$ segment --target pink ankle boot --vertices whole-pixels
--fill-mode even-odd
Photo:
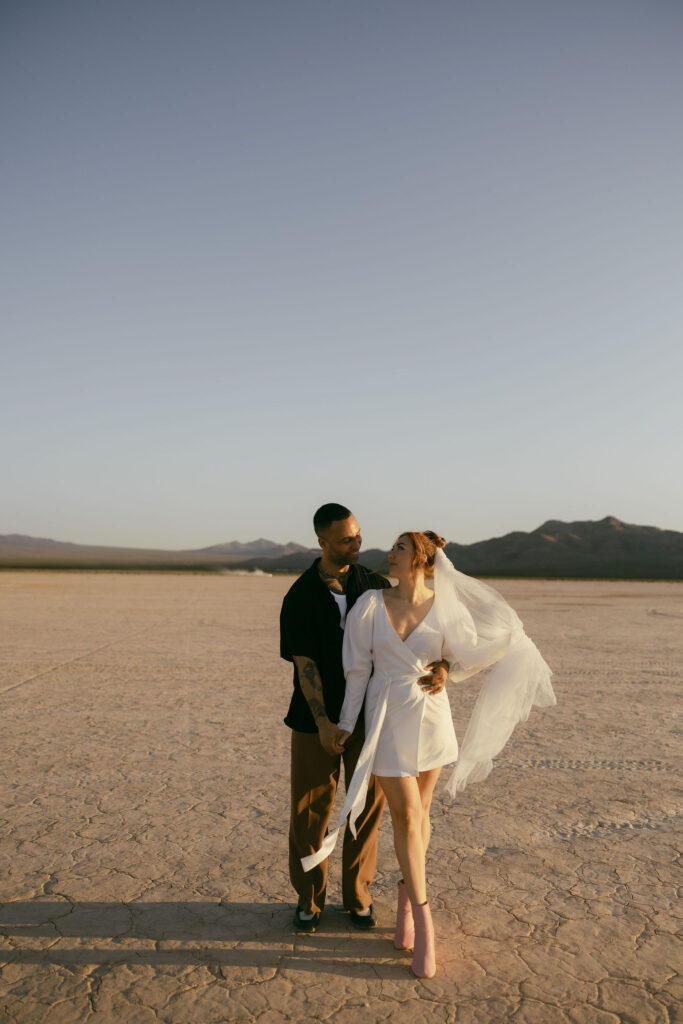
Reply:
[[[412,910],[415,928],[414,954],[412,964],[413,973],[419,978],[432,978],[436,971],[434,931],[429,904],[427,902],[419,905],[412,905]]]
[[[414,945],[415,933],[412,910],[410,902],[405,885],[402,879],[398,883],[398,894],[396,928],[395,932],[394,943],[395,948],[407,950],[412,949]]]

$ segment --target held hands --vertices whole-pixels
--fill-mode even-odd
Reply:
[[[420,678],[419,683],[425,693],[431,695],[435,695],[441,692],[445,687],[447,680],[449,664],[445,661],[435,661],[426,666],[427,670],[431,671],[432,675],[426,675]]]
[[[344,749],[344,745],[350,734],[349,732],[342,730],[335,724],[326,719],[322,719],[317,722],[319,736],[321,744],[328,754],[335,756],[341,754]]]
[[[342,753],[344,749],[345,745],[352,733],[338,728],[337,743],[337,753]]]

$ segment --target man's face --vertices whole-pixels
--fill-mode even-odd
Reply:
[[[333,522],[318,539],[326,560],[340,569],[357,562],[362,542],[360,528],[354,516],[352,515],[346,519]]]

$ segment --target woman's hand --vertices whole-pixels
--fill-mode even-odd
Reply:
[[[341,729],[336,725],[331,726],[335,731],[332,740],[332,751],[338,755],[343,753],[346,741],[350,735],[350,733]]]
[[[344,743],[350,734],[342,730],[335,724],[326,719],[320,719],[318,722],[318,731],[321,744],[328,754],[334,756],[342,753],[344,748]]]
[[[337,738],[339,746],[339,753],[343,752],[345,745],[351,734],[350,732],[340,729]]]
[[[425,667],[433,674],[424,676],[419,679],[419,683],[423,691],[430,695],[435,695],[441,692],[445,687],[447,680],[449,667],[448,662],[442,660],[431,663]]]

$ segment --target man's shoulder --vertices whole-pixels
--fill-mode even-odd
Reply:
[[[292,584],[285,595],[284,600],[303,598],[311,592],[318,579],[317,566],[320,559],[316,559]]]

